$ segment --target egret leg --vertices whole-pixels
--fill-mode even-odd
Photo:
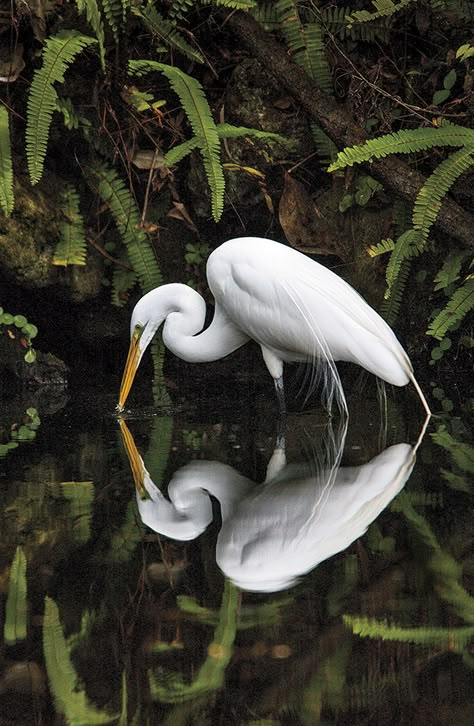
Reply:
[[[283,376],[278,377],[280,378],[274,379],[278,402],[280,411],[279,410],[279,415],[277,427],[276,448],[285,451],[285,438],[287,423],[287,418],[285,397],[283,380]]]
[[[278,378],[274,379],[275,388],[276,392],[281,415],[286,417],[286,405],[284,388],[283,377],[282,375]]]

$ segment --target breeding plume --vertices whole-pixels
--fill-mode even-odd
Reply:
[[[260,345],[265,363],[274,380],[281,407],[284,408],[283,387],[283,367],[285,362],[311,362],[323,383],[326,401],[329,407],[334,395],[342,409],[346,410],[344,393],[334,361],[347,361],[355,363],[387,382],[401,387],[412,381],[427,412],[429,407],[415,378],[409,358],[391,329],[351,286],[327,268],[289,247],[267,239],[247,237],[227,241],[209,256],[206,270],[209,287],[215,299],[215,312],[211,324],[204,330],[206,305],[202,297],[193,289],[183,284],[166,284],[149,292],[139,300],[133,311],[131,321],[131,341],[120,390],[118,409],[123,409],[142,356],[162,323],[164,344],[171,352],[188,362],[211,362],[225,357],[252,339]]]

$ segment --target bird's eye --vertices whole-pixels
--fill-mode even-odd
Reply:
[[[140,323],[137,323],[134,328],[133,337],[136,338],[140,338],[143,332],[145,326]]]

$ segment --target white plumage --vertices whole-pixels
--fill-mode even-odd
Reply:
[[[392,330],[349,284],[325,267],[291,248],[268,239],[245,237],[227,241],[210,255],[207,265],[207,279],[215,300],[215,312],[211,325],[204,331],[206,306],[201,296],[190,287],[179,284],[163,285],[142,297],[133,310],[131,322],[131,342],[120,393],[119,410],[123,408],[142,356],[163,321],[163,342],[178,357],[191,362],[204,362],[217,360],[231,353],[251,339],[259,343],[267,367],[275,382],[278,391],[282,391],[283,364],[292,361],[307,361],[322,366],[327,400],[335,393],[341,406],[345,408],[344,394],[334,362],[340,360],[355,363],[389,383],[402,387],[412,380],[428,414],[428,405],[415,379],[409,358]]]

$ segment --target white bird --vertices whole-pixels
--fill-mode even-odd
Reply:
[[[222,525],[216,544],[216,562],[224,574],[243,590],[262,592],[273,592],[293,586],[300,576],[310,571],[323,561],[344,550],[356,539],[361,536],[404,486],[414,466],[418,446],[425,431],[424,427],[416,446],[401,443],[388,448],[361,466],[345,467],[340,466],[347,425],[342,426],[338,437],[332,444],[331,428],[327,429],[331,460],[325,465],[287,465],[282,449],[276,449],[269,464],[265,483],[257,485],[226,464],[214,461],[194,460],[175,472],[168,486],[169,501],[156,487],[144,465],[125,422],[119,421],[136,486],[138,508],[142,521],[153,530],[171,538],[182,541],[194,539],[204,531],[212,520],[211,495],[220,502]]]
[[[265,363],[274,380],[281,408],[284,409],[283,384],[283,367],[285,362],[299,361],[313,363],[324,384],[324,394],[329,409],[335,394],[342,410],[347,411],[344,393],[334,361],[347,361],[355,363],[387,382],[401,387],[412,381],[428,414],[430,410],[416,379],[408,356],[390,327],[349,284],[322,265],[291,248],[268,239],[246,237],[226,241],[209,256],[206,270],[209,287],[215,298],[215,312],[211,324],[204,330],[206,307],[205,301],[194,289],[182,284],[165,284],[145,294],[137,303],[131,316],[131,340],[120,390],[118,409],[123,409],[143,354],[163,322],[163,342],[171,352],[187,362],[209,362],[223,358],[252,339],[260,345]]]

